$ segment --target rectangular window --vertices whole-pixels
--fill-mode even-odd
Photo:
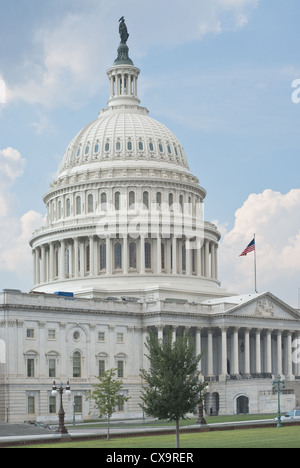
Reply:
[[[105,332],[98,332],[98,341],[101,342],[105,342]]]
[[[117,343],[124,343],[124,334],[122,333],[117,333]]]
[[[28,408],[28,414],[33,415],[35,414],[35,397],[33,396],[28,396],[27,404]]]
[[[105,362],[104,360],[100,360],[99,363],[99,377],[103,377],[105,373]]]
[[[48,330],[48,339],[51,340],[55,340],[56,338],[56,330],[52,329],[50,330]]]
[[[29,328],[31,329],[27,329],[27,338],[30,339],[34,339],[34,329]]]
[[[123,378],[124,376],[124,362],[122,361],[117,361],[117,366],[118,378]]]
[[[56,376],[56,360],[54,359],[49,359],[49,377],[51,378],[55,378]]]
[[[34,359],[27,359],[27,377],[32,378],[34,377],[34,367],[35,367],[34,363]]]
[[[74,396],[74,410],[76,414],[82,414],[82,396]]]
[[[49,414],[56,414],[57,410],[56,412],[56,397],[54,396],[50,396],[49,399]]]

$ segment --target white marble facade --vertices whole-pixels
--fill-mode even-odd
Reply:
[[[120,417],[142,417],[139,402],[139,393],[141,389],[140,369],[147,366],[144,344],[149,328],[162,338],[168,329],[172,331],[173,339],[187,329],[194,337],[198,353],[203,353],[200,369],[209,382],[210,387],[207,397],[207,408],[222,414],[238,412],[237,401],[240,396],[249,397],[249,411],[254,413],[276,411],[276,403],[271,386],[272,375],[282,374],[289,383],[300,377],[300,366],[292,362],[293,342],[300,337],[299,314],[270,294],[231,297],[217,302],[200,304],[167,300],[132,301],[116,300],[65,298],[49,295],[23,294],[17,291],[7,290],[0,295],[0,340],[6,344],[6,363],[1,363],[1,381],[0,420],[19,421],[36,419],[46,421],[55,420],[57,407],[51,395],[51,387],[53,380],[65,382],[70,379],[72,395],[66,402],[67,416],[71,419],[75,401],[77,419],[87,419],[93,415],[91,403],[85,401],[85,393],[95,381],[95,376],[109,368],[117,368],[124,383],[124,390],[131,398],[116,415]],[[283,408],[295,405],[295,393],[287,387],[287,391],[283,398]]]
[[[70,382],[72,395],[64,400],[67,418],[87,419],[94,416],[94,409],[84,396],[99,375],[109,368],[116,368],[130,399],[123,408],[117,408],[116,417],[143,417],[139,406],[141,385],[140,369],[147,367],[144,344],[150,328],[162,339],[169,328],[174,340],[187,329],[195,339],[197,353],[203,353],[200,370],[209,382],[209,391],[206,398],[206,410],[221,414],[243,412],[261,413],[276,411],[276,396],[272,391],[272,375],[280,374],[287,379],[287,388],[282,398],[283,409],[292,409],[297,399],[294,382],[300,377],[300,367],[293,357],[293,343],[300,338],[300,314],[269,293],[241,296],[235,296],[221,288],[218,271],[218,253],[220,234],[216,226],[203,219],[203,203],[207,193],[189,169],[184,149],[173,133],[162,124],[149,117],[147,109],[141,107],[137,92],[139,70],[135,67],[122,46],[122,54],[108,71],[109,85],[108,107],[102,110],[97,118],[76,135],[65,152],[58,175],[44,197],[47,213],[46,224],[34,233],[30,242],[33,255],[33,290],[28,294],[6,289],[0,295],[0,421],[20,422],[28,420],[48,421],[57,420],[58,400],[51,395],[52,382]],[[73,297],[56,296],[57,292],[72,293]]]

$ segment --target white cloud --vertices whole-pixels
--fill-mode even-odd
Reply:
[[[253,253],[245,257],[238,257],[253,238],[254,231],[256,235],[258,284],[259,291],[269,290],[284,300],[295,298],[294,306],[297,305],[297,292],[300,285],[300,220],[299,216],[300,210],[300,189],[295,189],[285,194],[266,189],[262,194],[251,194],[242,207],[237,211],[234,228],[230,231],[223,227],[224,234],[220,250],[220,276],[224,286],[234,292],[240,293],[254,291],[254,266]]]
[[[83,10],[81,1],[73,0],[72,9],[65,10],[61,9],[61,17],[47,18],[40,15],[37,29],[32,31],[32,42],[23,53],[23,62],[13,75],[22,77],[8,84],[8,99],[21,99],[31,103],[39,103],[50,108],[66,104],[70,106],[82,103],[87,98],[96,93],[105,80],[104,70],[112,64],[113,48],[118,46],[118,25],[117,21],[124,6],[123,2],[117,0],[113,2],[88,0]],[[163,1],[159,0],[129,0],[126,4],[126,15],[130,36],[130,47],[133,55],[144,54],[151,45],[162,44],[175,46],[181,43],[200,39],[207,34],[219,34],[224,31],[239,29],[247,23],[249,16],[258,3],[258,0],[191,0],[187,2],[182,0]]]
[[[13,272],[23,281],[28,279],[28,275],[32,270],[31,250],[28,243],[32,233],[35,229],[43,224],[43,220],[41,215],[33,211],[29,211],[20,218],[14,213],[15,199],[12,189],[14,182],[23,175],[26,161],[16,149],[10,147],[0,150],[0,221],[1,225],[0,248],[0,279],[3,287],[5,287],[6,275],[7,272]]]

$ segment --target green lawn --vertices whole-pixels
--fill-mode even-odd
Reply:
[[[300,427],[296,426],[294,427],[284,427],[280,429],[274,428],[244,430],[224,431],[219,431],[207,433],[189,434],[184,434],[180,436],[181,448],[280,448],[300,448]],[[25,448],[129,448],[175,448],[175,435],[159,436],[139,437],[120,439],[113,439],[109,441],[102,440],[48,445],[30,446]]]

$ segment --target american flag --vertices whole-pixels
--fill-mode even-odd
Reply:
[[[247,256],[248,253],[255,251],[255,238],[254,238],[244,251],[242,253],[240,256],[240,257],[245,256]]]

